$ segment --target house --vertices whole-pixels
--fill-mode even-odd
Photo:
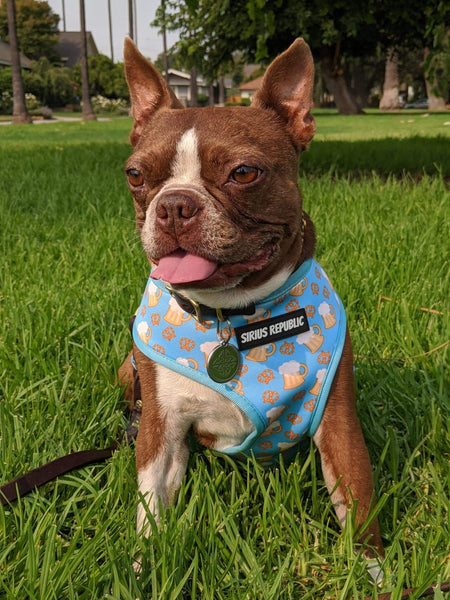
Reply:
[[[245,83],[239,86],[239,91],[242,99],[246,98],[251,100],[262,84],[263,76],[260,76],[253,80]]]
[[[60,57],[63,65],[70,68],[79,63],[81,59],[81,31],[65,31],[58,34],[58,41],[55,46],[55,50]],[[99,54],[98,50],[91,32],[86,32],[87,44],[87,56],[95,56]]]
[[[0,40],[0,68],[5,67],[11,67],[11,54],[10,45],[4,41]],[[31,61],[24,54],[20,54],[21,67],[27,69],[31,69]]]
[[[183,104],[188,105],[191,99],[191,95],[190,82],[191,78],[189,73],[173,69],[169,69],[169,84],[176,96]],[[201,76],[197,76],[197,94],[208,95],[209,93],[209,88]]]

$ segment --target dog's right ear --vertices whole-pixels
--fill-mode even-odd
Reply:
[[[124,45],[124,59],[126,80],[130,91],[131,107],[131,113],[134,119],[134,124],[130,136],[131,145],[135,146],[147,121],[157,111],[164,108],[182,108],[182,105],[157,69],[140,53],[131,39],[126,37]]]

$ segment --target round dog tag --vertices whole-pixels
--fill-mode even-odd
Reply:
[[[215,348],[214,348],[208,358],[207,367],[208,375],[215,381],[219,383],[224,383],[231,380],[236,374],[240,365],[240,355],[238,349],[234,346],[225,342],[223,342]]]

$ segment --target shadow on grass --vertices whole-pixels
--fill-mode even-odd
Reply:
[[[361,176],[376,173],[382,176],[393,175],[397,177],[408,174],[414,177],[426,175],[436,175],[440,172],[445,178],[450,178],[450,153],[449,138],[445,136],[429,137],[416,136],[401,139],[391,138],[385,138],[377,140],[349,141],[316,140],[312,142],[308,151],[302,155],[300,171],[302,175],[316,175],[331,174],[337,176]]]

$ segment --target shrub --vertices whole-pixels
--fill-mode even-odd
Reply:
[[[121,98],[117,99],[113,99],[107,98],[101,95],[96,95],[91,98],[91,101],[94,112],[98,114],[102,112],[126,114],[129,109],[127,101]]]
[[[0,114],[8,115],[12,114],[13,108],[13,104],[12,93],[9,91],[2,91],[4,92],[0,92]]]
[[[51,109],[49,107],[45,106],[41,106],[37,108],[29,111],[30,115],[33,117],[41,117],[46,120],[50,120],[53,118],[53,114]]]
[[[39,108],[40,104],[35,95],[31,93],[27,92],[26,94],[25,92],[25,98],[26,108],[30,111],[34,110]]]

